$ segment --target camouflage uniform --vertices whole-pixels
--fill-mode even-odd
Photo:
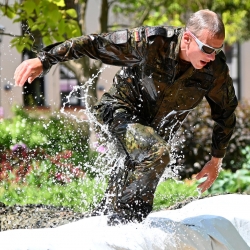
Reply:
[[[38,55],[43,64],[45,74],[53,64],[86,56],[100,60],[106,64],[122,66],[121,70],[115,75],[111,89],[105,93],[95,108],[97,117],[103,124],[107,124],[117,143],[118,149],[127,155],[125,164],[126,170],[123,174],[124,180],[121,184],[121,173],[111,177],[110,185],[107,192],[119,192],[118,198],[114,199],[114,209],[119,213],[125,212],[129,219],[133,217],[140,220],[151,211],[155,189],[162,174],[169,161],[169,150],[168,141],[170,137],[170,133],[174,134],[190,111],[194,109],[201,101],[205,97],[211,108],[211,115],[215,123],[212,136],[211,152],[212,156],[220,158],[224,157],[229,140],[233,132],[236,120],[234,112],[237,105],[237,101],[231,77],[230,78],[223,51],[216,55],[215,60],[209,63],[204,68],[196,70],[190,63],[181,60],[179,56],[181,39],[184,29],[164,26],[157,27],[140,27],[129,30],[122,30],[105,34],[94,34],[71,39],[64,42],[52,45],[43,49]]]

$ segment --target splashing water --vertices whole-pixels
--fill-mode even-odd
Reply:
[[[103,124],[99,123],[94,115],[91,110],[88,99],[92,97],[88,95],[89,88],[92,88],[94,80],[105,70],[111,66],[105,65],[94,75],[85,82],[84,85],[78,86],[74,86],[72,90],[67,97],[67,101],[63,103],[63,106],[60,111],[65,115],[70,117],[79,123],[87,121],[89,123],[91,132],[94,132],[93,127],[97,128],[103,133],[97,134],[98,142],[94,142],[94,145],[96,145],[96,150],[100,152],[97,157],[93,163],[88,162],[84,164],[85,169],[89,169],[91,173],[95,173],[95,179],[98,183],[102,183],[107,180],[107,177],[111,176],[114,169],[117,171],[124,168],[125,156],[120,153],[116,150],[116,146],[114,142],[114,139],[111,135],[108,129],[108,126]],[[176,122],[172,127],[168,128],[168,135],[169,133],[168,143],[170,146],[170,162],[166,168],[161,178],[160,179],[159,184],[167,179],[173,179],[179,183],[184,183],[178,179],[178,170],[184,167],[177,164],[177,158],[184,158],[184,156],[178,153],[177,147],[184,142],[178,139],[174,139],[175,136],[174,129],[175,126],[179,126],[180,121],[176,121]],[[70,99],[77,91],[81,91],[84,95],[80,97],[76,97],[85,104],[85,109],[81,109],[78,113],[82,113],[88,118],[79,118],[79,115],[73,114],[65,110],[66,105],[70,103]],[[199,194],[198,197],[202,196],[200,190],[198,190]],[[168,117],[164,117],[162,121]],[[172,113],[169,115],[173,115]]]
[[[91,111],[91,107],[87,99],[92,97],[87,94],[90,87],[92,89],[94,80],[106,69],[111,66],[106,65],[100,69],[100,70],[81,86],[74,86],[72,90],[67,97],[67,101],[63,103],[63,106],[60,111],[65,115],[70,117],[74,119],[78,123],[84,122],[88,122],[89,126],[90,132],[94,133],[95,131],[93,128],[100,130],[102,133],[96,135],[98,142],[94,142],[93,145],[95,145],[96,149],[99,153],[97,157],[93,163],[88,162],[84,164],[85,169],[89,169],[91,173],[95,173],[95,182],[100,183],[106,182],[106,178],[111,175],[114,168],[118,170],[123,168],[125,159],[125,156],[118,153],[113,142],[113,139],[111,135],[108,130],[108,126],[104,124],[99,123],[94,115]],[[81,97],[76,97],[84,103],[85,109],[81,109],[78,113],[82,113],[87,117],[87,121],[85,118],[79,118],[79,115],[70,113],[65,110],[66,105],[70,103],[70,99],[77,91],[81,91],[85,94]],[[90,140],[88,144],[91,144]],[[100,152],[100,147],[102,149]],[[106,186],[103,187],[106,188]]]

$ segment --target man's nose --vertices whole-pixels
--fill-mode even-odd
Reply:
[[[214,52],[210,54],[207,54],[210,61],[214,61],[215,59],[215,52]]]

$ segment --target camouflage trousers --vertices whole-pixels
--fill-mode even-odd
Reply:
[[[141,220],[151,212],[153,204],[154,195],[158,182],[170,160],[169,146],[165,140],[156,133],[152,127],[142,125],[137,118],[137,120],[131,119],[131,116],[126,113],[118,113],[111,121],[109,128],[115,139],[118,150],[126,155],[126,159],[123,168],[118,168],[114,167],[113,171],[110,177],[109,183],[104,200],[102,201],[102,205],[107,204],[111,204],[112,209],[117,212],[124,210],[130,211],[134,215],[140,215],[135,219]]]

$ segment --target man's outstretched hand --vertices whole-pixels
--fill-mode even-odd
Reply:
[[[14,74],[15,84],[18,86],[23,86],[28,79],[29,84],[30,83],[43,72],[43,67],[41,62],[40,59],[36,58],[32,58],[34,59],[29,59],[22,62],[16,69]]]
[[[208,177],[207,178],[205,181],[198,185],[198,188],[202,190],[201,191],[202,193],[206,191],[207,189],[211,187],[214,182],[217,178],[218,177],[222,162],[222,159],[224,158],[218,158],[212,157],[212,159],[208,162],[205,165],[201,171],[197,174],[196,179],[198,180],[204,177]]]

